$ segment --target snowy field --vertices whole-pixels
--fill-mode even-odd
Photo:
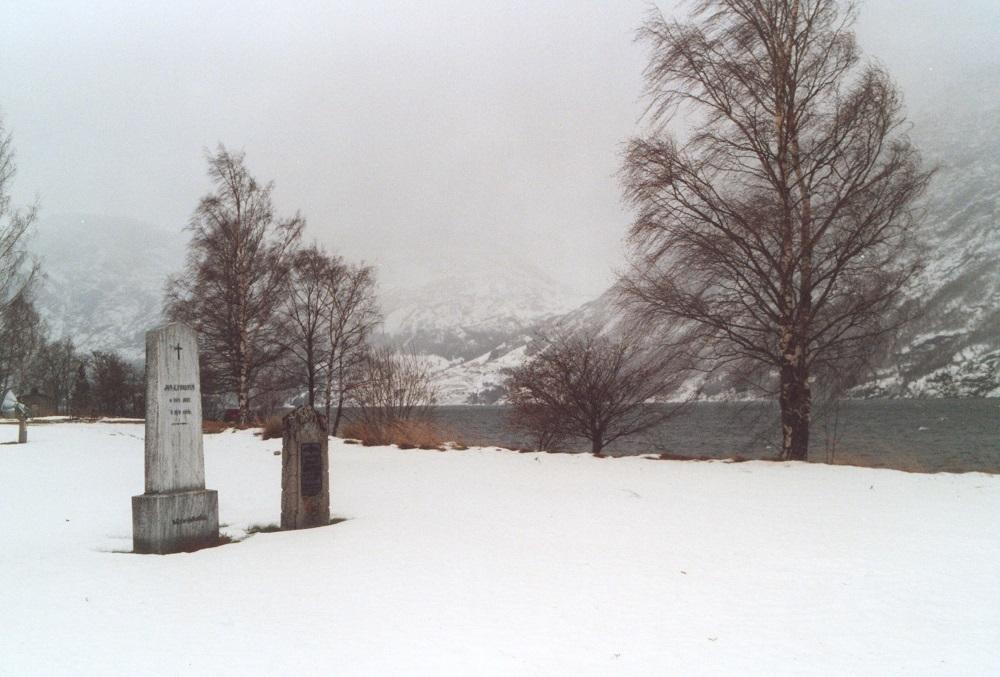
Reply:
[[[191,554],[139,556],[123,553],[131,548],[130,496],[143,490],[142,425],[69,423],[31,427],[29,445],[0,447],[0,511],[4,540],[0,556],[0,675],[272,674],[411,675],[825,674],[1000,675],[1000,477],[979,474],[929,475],[808,464],[700,463],[516,453],[486,449],[440,452],[356,447],[331,440],[332,510],[348,521],[315,530],[252,535],[236,543]],[[242,432],[205,436],[207,486],[219,491],[223,533],[242,539],[248,527],[280,521],[280,444]],[[2,426],[0,436],[13,440],[17,428]]]

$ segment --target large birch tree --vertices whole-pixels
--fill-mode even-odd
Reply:
[[[685,23],[653,15],[639,32],[652,51],[645,75],[648,86],[650,133],[629,143],[623,171],[626,197],[638,213],[628,235],[636,266],[622,283],[627,299],[643,319],[695,326],[713,364],[756,363],[774,378],[781,411],[782,454],[785,459],[807,459],[813,380],[865,361],[879,341],[897,328],[901,317],[896,310],[900,295],[921,264],[911,248],[916,220],[913,205],[930,179],[907,136],[900,94],[880,65],[863,60],[851,29],[856,15],[854,5],[833,0],[702,0]],[[671,122],[683,122],[693,130],[681,140],[666,130]]]
[[[188,228],[191,234],[186,267],[182,274],[172,277],[167,286],[166,313],[170,319],[186,322],[199,331],[203,377],[221,392],[231,394],[237,402],[240,424],[252,420],[252,401],[259,377],[281,357],[279,310],[291,259],[304,227],[304,219],[297,214],[284,220],[276,217],[272,202],[273,183],[261,184],[248,172],[243,152],[235,153],[220,145],[215,153],[208,157],[209,174],[215,189],[199,201]]]

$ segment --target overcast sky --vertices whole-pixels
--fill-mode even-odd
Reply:
[[[490,250],[515,251],[583,294],[600,293],[621,261],[621,238],[628,223],[616,178],[622,142],[637,129],[645,52],[631,37],[651,5],[640,0],[499,2],[462,0],[270,2],[52,2],[8,0],[0,5],[0,110],[14,138],[19,166],[14,199],[23,204],[37,194],[47,214],[75,212],[121,216],[180,231],[208,186],[203,152],[221,142],[244,151],[256,177],[274,180],[279,213],[303,212],[311,236],[346,256],[378,263],[389,285],[433,269],[488,266]],[[867,0],[857,32],[863,48],[885,64],[915,102],[976,66],[1000,62],[1000,0]],[[659,4],[664,13],[674,12],[672,3]]]

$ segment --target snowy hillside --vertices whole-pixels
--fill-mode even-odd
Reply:
[[[205,484],[218,492],[223,534],[243,541],[190,554],[133,555],[130,497],[143,491],[143,428],[138,424],[33,425],[27,445],[0,446],[0,520],[5,524],[0,602],[6,622],[0,635],[0,675],[248,675],[252,674],[439,675],[1000,675],[1000,532],[1000,478],[979,473],[931,475],[808,463],[705,463],[508,452],[492,449],[440,452],[354,446],[330,440],[331,510],[346,522],[314,529],[246,536],[250,528],[280,521],[281,440],[262,441],[249,430],[205,436]],[[38,491],[39,468],[44,468],[44,497]]]
[[[990,96],[986,96],[966,111],[927,115],[914,127],[913,136],[928,165],[940,168],[926,195],[926,213],[922,234],[927,250],[927,268],[914,287],[912,297],[922,308],[921,316],[902,337],[899,352],[856,394],[867,396],[1000,396],[1000,172],[1000,106]],[[531,353],[523,343],[506,340],[501,346],[481,353],[475,360],[450,364],[440,375],[449,402],[475,402],[495,400],[502,369],[511,366],[516,357]],[[542,322],[535,329],[554,326],[611,328],[621,319],[610,292],[565,315]],[[711,390],[724,394],[728,389],[725,383],[715,383]]]
[[[491,265],[482,269],[459,266],[461,271],[443,275],[416,287],[390,289],[381,297],[385,316],[384,332],[396,343],[416,352],[435,355],[450,360],[475,358],[504,344],[519,341],[541,320],[569,311],[584,300],[539,269],[511,255],[500,255],[493,258]]]
[[[925,312],[902,339],[900,352],[858,394],[901,396],[1000,395],[1000,158],[1000,107],[986,89],[976,101],[964,101],[962,109],[919,115],[911,133],[929,165],[940,167],[927,195],[924,239],[928,247],[928,266],[913,293]],[[544,271],[521,261],[515,253],[491,251],[469,255],[490,265],[470,267],[453,253],[442,253],[439,267],[429,275],[410,275],[402,263],[386,272],[413,283],[384,289],[380,297],[385,317],[384,337],[390,341],[431,357],[438,366],[438,377],[445,403],[489,403],[497,401],[503,369],[516,365],[531,353],[533,336],[554,327],[611,327],[620,320],[611,292],[587,303]],[[33,248],[41,256],[47,277],[38,293],[38,305],[56,337],[69,334],[84,349],[117,349],[134,358],[141,357],[143,331],[159,322],[164,280],[181,268],[187,236],[178,228],[174,233],[131,221],[101,217],[64,216],[42,219]]]
[[[920,281],[915,295],[925,311],[904,337],[903,349],[886,368],[871,391],[899,395],[1000,395],[1000,204],[1000,109],[995,100],[967,112],[942,114],[917,127],[914,136],[929,163],[940,168],[929,190],[924,235],[928,247],[927,268]]]
[[[187,237],[182,231],[168,232],[146,224],[124,219],[78,215],[64,215],[41,218],[31,245],[33,251],[40,259],[45,276],[38,288],[36,302],[54,337],[70,336],[81,350],[118,350],[131,360],[143,357],[143,332],[160,322],[164,283],[167,276],[181,269]]]
[[[561,315],[545,316],[490,350],[467,360],[453,360],[442,365],[437,373],[437,379],[442,401],[448,404],[493,404],[504,395],[502,387],[505,370],[519,365],[535,351],[537,336],[558,331],[576,331],[592,328],[602,331],[609,331],[622,319],[616,308],[614,292],[610,290],[601,296]]]

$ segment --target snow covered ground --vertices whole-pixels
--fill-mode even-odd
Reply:
[[[404,674],[605,675],[632,674],[893,674],[1000,675],[1000,477],[981,475],[916,475],[892,471],[803,464],[678,462],[517,453],[487,449],[441,452],[356,447],[331,440],[332,511],[348,521],[315,530],[253,535],[240,542],[191,554],[140,556],[121,553],[131,548],[130,496],[143,490],[142,425],[69,423],[31,427],[28,445],[0,446],[0,674],[317,674],[362,675]],[[219,491],[223,532],[238,539],[252,526],[279,522],[280,444],[242,432],[205,436],[207,485]],[[13,440],[17,428],[3,426],[0,436]]]

